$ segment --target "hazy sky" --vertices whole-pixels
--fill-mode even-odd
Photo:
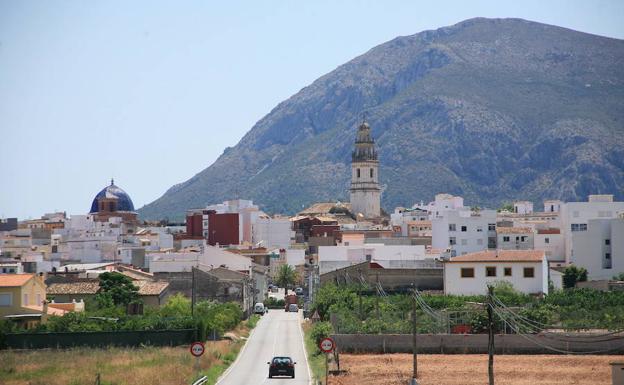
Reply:
[[[227,146],[234,146],[255,122],[283,100],[341,64],[394,37],[446,26],[474,17],[518,17],[620,39],[624,38],[624,1],[371,1],[168,1],[47,1],[1,0],[0,13],[0,217],[34,218],[54,210],[64,210],[71,214],[86,214],[95,194],[113,178],[131,196],[137,209],[162,195],[170,186],[184,181],[211,164]]]

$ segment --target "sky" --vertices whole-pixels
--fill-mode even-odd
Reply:
[[[0,217],[37,218],[48,212],[65,211],[69,214],[86,214],[96,193],[110,183],[111,178],[132,197],[136,210],[161,196],[172,185],[183,182],[213,163],[228,146],[235,146],[250,128],[274,107],[334,68],[393,38],[453,24],[474,17],[517,17],[624,40],[624,1],[576,1],[572,0],[526,1],[318,1],[301,2],[289,1],[55,1],[1,0],[0,5]]]

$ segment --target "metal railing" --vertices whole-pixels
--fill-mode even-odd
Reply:
[[[194,385],[203,385],[207,383],[208,379],[208,377],[204,375],[191,384]]]

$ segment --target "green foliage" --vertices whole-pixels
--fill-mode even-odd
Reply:
[[[324,338],[329,337],[332,333],[332,325],[328,322],[316,322],[311,329],[311,337],[317,346],[319,345],[320,341]]]
[[[514,212],[514,207],[512,203],[508,202],[506,202],[496,211],[500,212],[505,211],[511,212]]]
[[[613,330],[624,328],[624,292],[618,291],[602,292],[590,289],[571,289],[556,291],[542,298],[535,297],[518,292],[511,285],[504,283],[496,283],[494,289],[495,296],[519,315],[544,325],[566,328],[602,328]],[[336,333],[411,333],[411,326],[412,303],[409,295],[397,294],[379,298],[373,292],[362,296],[361,313],[357,286],[339,287],[332,284],[326,284],[318,292],[311,311],[317,310],[324,321],[330,319],[330,313],[335,320]],[[449,325],[440,322],[417,308],[417,325],[419,333],[430,333],[438,331],[447,331],[446,327],[467,324],[471,326],[474,332],[484,332],[487,327],[487,314],[481,305],[487,301],[486,296],[451,296],[423,294],[422,299],[436,311],[449,314]],[[494,314],[496,330],[502,329],[504,323]]]
[[[260,319],[261,319],[261,316],[256,314],[252,314],[246,322],[247,327],[251,329],[255,328],[255,327]]]
[[[95,296],[99,306],[100,303],[107,305],[112,301],[115,305],[127,305],[139,301],[138,288],[135,286],[130,278],[122,274],[115,272],[106,272],[99,275],[100,292]]]
[[[283,309],[285,305],[285,301],[283,299],[279,299],[279,300],[274,297],[270,297],[264,302],[264,306],[269,308],[270,309]]]
[[[279,268],[277,277],[276,282],[280,287],[287,288],[295,284],[297,280],[297,274],[293,267],[287,264],[284,264]]]
[[[191,301],[179,292],[174,295],[169,297],[165,305],[160,308],[160,312],[161,316],[166,317],[173,317],[182,316],[191,317]],[[196,307],[201,306],[198,303]]]
[[[576,286],[576,282],[580,282],[587,281],[587,270],[582,267],[578,267],[574,265],[570,265],[565,268],[563,278],[563,286],[566,288],[572,288]]]

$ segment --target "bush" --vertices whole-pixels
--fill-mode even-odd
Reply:
[[[563,280],[563,284],[564,288],[574,288],[577,282],[587,281],[587,277],[588,273],[586,269],[582,267],[578,267],[573,265],[569,265],[571,266],[566,267],[564,271]]]
[[[316,322],[312,327],[310,334],[313,341],[314,341],[317,348],[323,338],[329,337],[333,330],[331,324],[328,322]]]
[[[283,299],[277,300],[273,297],[269,297],[264,303],[265,307],[267,307],[270,309],[283,309],[285,305],[285,301]]]

